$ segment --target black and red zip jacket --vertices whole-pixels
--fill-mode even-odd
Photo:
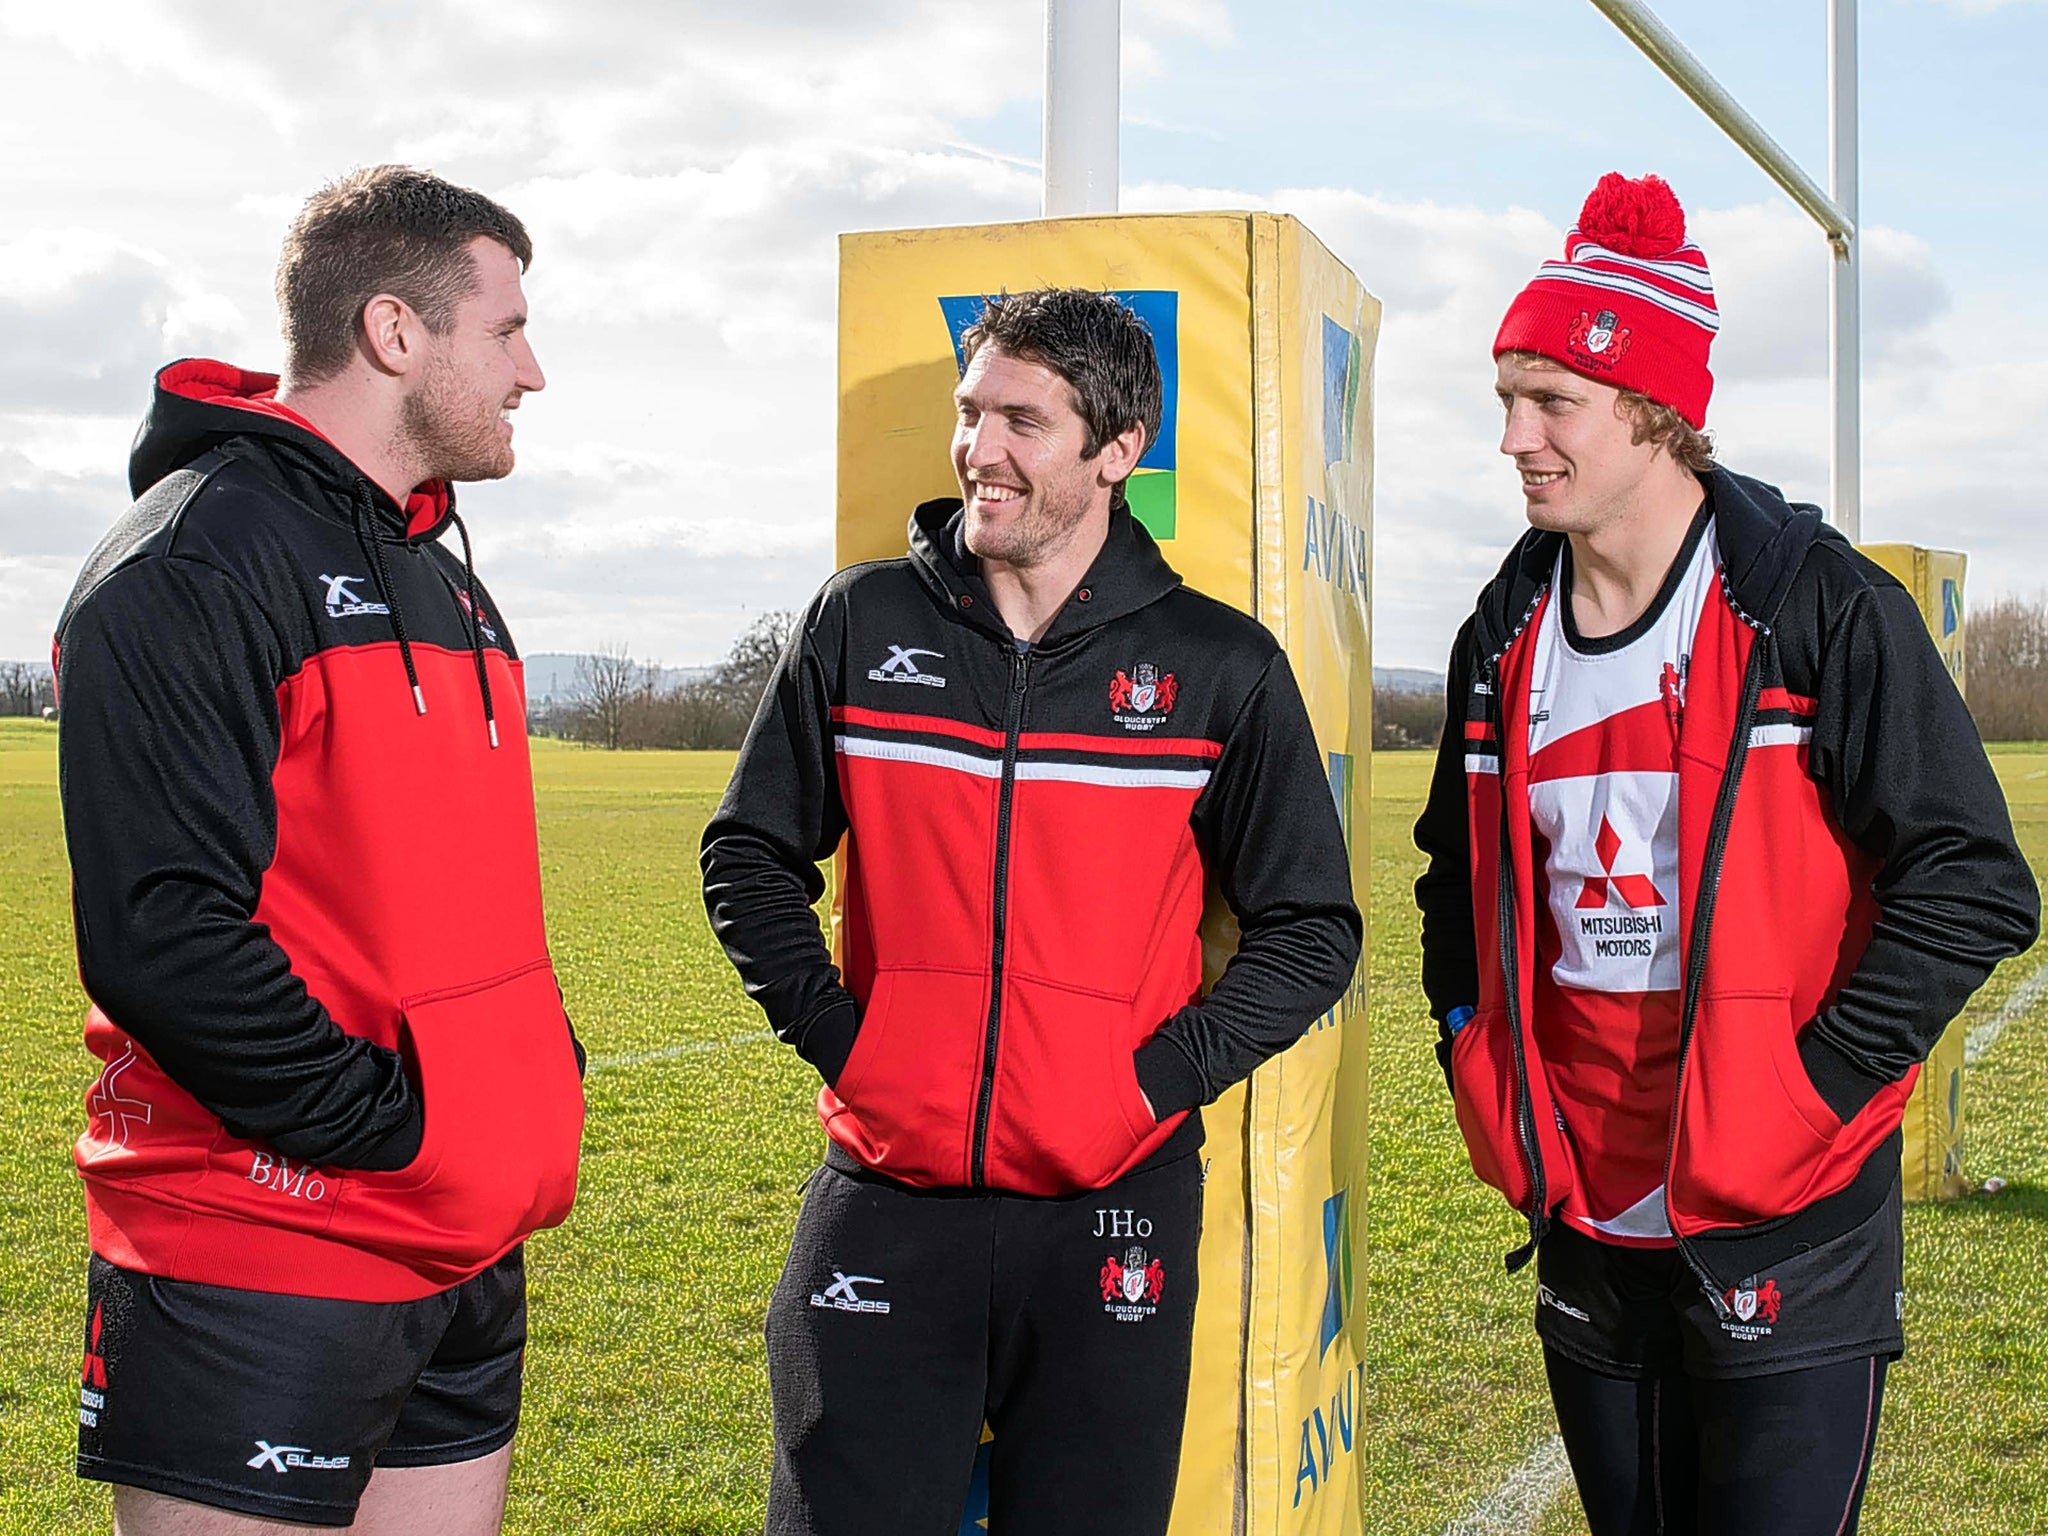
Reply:
[[[1859,1224],[1899,1178],[1901,1118],[1921,1063],[1991,969],[2036,939],[2040,897],[1974,725],[1910,595],[1807,507],[1790,506],[1773,486],[1716,468],[1703,477],[1723,558],[1721,602],[1710,602],[1695,637],[1679,724],[1680,1057],[1665,1189],[1670,1230],[1709,1294]],[[1448,719],[1416,841],[1429,860],[1415,890],[1423,917],[1423,984],[1440,1027],[1439,1052],[1474,1169],[1528,1218],[1530,1243],[1508,1258],[1524,1261],[1573,1187],[1575,1151],[1555,1112],[1533,1026],[1537,908],[1528,788],[1529,666],[1562,535],[1531,531],[1511,553],[1455,642],[1448,671]],[[1478,1011],[1454,1036],[1441,1021],[1461,1004]]]
[[[852,567],[832,578],[801,618],[704,841],[705,897],[715,931],[775,1030],[822,1073],[818,1107],[837,1163],[915,1186],[1056,1195],[1098,1187],[1200,1143],[1199,1107],[1299,1037],[1342,993],[1358,962],[1362,928],[1327,770],[1283,651],[1255,620],[1186,588],[1118,498],[1103,551],[1036,646],[1019,649],[963,546],[958,501],[927,502],[911,519],[909,557]],[[1212,890],[1236,917],[1236,954],[1205,996],[1200,923]],[[824,886],[817,863],[843,849],[837,967],[812,909]]]
[[[57,628],[61,788],[89,1049],[104,1063],[76,1149],[94,1251],[116,1264],[172,1279],[369,1302],[411,1299],[460,1283],[569,1210],[583,1110],[578,1061],[545,944],[520,662],[494,603],[438,538],[456,519],[448,487],[428,485],[403,510],[299,417],[274,401],[276,378],[194,359],[163,369],[130,464],[136,502],[89,558]]]

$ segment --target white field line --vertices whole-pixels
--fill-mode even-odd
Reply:
[[[757,1030],[734,1035],[722,1040],[701,1040],[682,1042],[654,1049],[589,1057],[586,1064],[586,1077],[602,1071],[616,1071],[658,1062],[699,1055],[712,1054],[771,1040],[775,1037],[768,1030]]]
[[[1551,1435],[1492,1492],[1475,1501],[1465,1513],[1444,1527],[1443,1536],[1527,1536],[1570,1479],[1570,1468],[1561,1436]]]
[[[2021,1018],[2048,994],[2048,962],[2044,962],[2028,979],[2015,988],[1992,1018],[1970,1029],[1966,1037],[1964,1055],[1966,1065],[1975,1066],[1986,1055],[2007,1027]]]

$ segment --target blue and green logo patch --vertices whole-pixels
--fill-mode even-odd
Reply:
[[[1363,376],[1361,339],[1326,314],[1323,319],[1323,439],[1325,464],[1353,461],[1355,410]]]
[[[1960,625],[1962,616],[1962,598],[1960,585],[1953,579],[1944,578],[1942,582],[1942,621],[1941,636],[1946,638],[1954,634]]]
[[[1348,1187],[1336,1191],[1323,1203],[1323,1219],[1327,1272],[1326,1298],[1321,1321],[1319,1360],[1327,1355],[1328,1349],[1343,1329],[1351,1306],[1354,1287],[1351,1232],[1348,1216]]]
[[[1126,496],[1133,515],[1156,539],[1169,540],[1175,537],[1177,521],[1177,419],[1178,387],[1177,292],[1168,290],[1117,290],[1111,294],[1134,311],[1152,335],[1163,385],[1162,414],[1157,441],[1150,445],[1126,485]],[[985,300],[983,296],[944,296],[938,299],[953,344],[957,368],[964,373],[965,356],[962,338],[979,317]]]

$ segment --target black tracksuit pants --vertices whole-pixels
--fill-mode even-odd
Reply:
[[[1194,1153],[1127,1176],[1107,1189],[1056,1199],[949,1191],[917,1191],[827,1165],[812,1176],[766,1324],[775,1443],[767,1522],[768,1536],[958,1536],[985,1421],[991,1429],[988,1526],[1006,1536],[1156,1536],[1168,1527],[1186,1404],[1201,1211],[1201,1157]]]

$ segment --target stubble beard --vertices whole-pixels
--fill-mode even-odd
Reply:
[[[404,396],[400,428],[404,449],[424,480],[469,482],[499,479],[511,474],[516,459],[512,445],[499,430],[499,414],[505,402],[467,393],[458,385],[452,364],[439,360],[431,364],[420,388]]]
[[[1014,568],[1025,569],[1045,563],[1065,546],[1086,516],[1089,503],[1085,491],[1079,488],[1050,487],[1026,494],[1024,510],[1003,527],[980,522],[970,510],[963,536],[968,551],[980,559],[995,560]]]

